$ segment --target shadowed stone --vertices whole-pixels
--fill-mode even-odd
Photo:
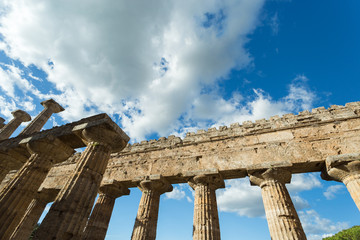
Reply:
[[[1,129],[5,126],[4,121],[5,123],[5,118],[4,120],[1,116],[0,119],[0,129]]]
[[[57,163],[65,160],[74,153],[74,150],[56,138],[51,136],[40,140],[27,143],[27,147],[31,153],[31,157],[6,186],[0,191],[0,222],[2,223],[0,227],[0,235],[5,239],[9,238],[25,213],[28,206],[36,196],[37,191],[44,180],[49,170],[54,163]]]
[[[124,148],[129,139],[124,137],[122,130],[116,125],[112,129],[105,125],[103,125],[83,129],[78,134],[87,143],[87,147],[78,161],[75,169],[58,195],[49,211],[35,235],[34,239],[39,239],[43,240],[52,239],[80,239],[91,211],[96,196],[111,153],[114,149],[118,150]]]

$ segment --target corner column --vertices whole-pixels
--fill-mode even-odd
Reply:
[[[131,240],[155,240],[156,236],[157,225],[160,195],[166,192],[170,192],[173,188],[172,185],[162,178],[157,179],[153,179],[141,181],[138,187],[142,192],[142,196],[140,202],[138,211],[133,230]]]
[[[334,180],[345,184],[350,194],[358,208],[360,211],[360,153],[354,154],[346,154],[334,156],[331,156],[326,159],[326,172],[323,172],[321,176],[325,180]]]
[[[17,173],[13,178],[0,192],[0,234],[4,239],[8,239],[21,220],[31,202],[36,196],[38,189],[45,178],[53,163],[54,164],[66,160],[74,151],[74,150],[57,139],[49,139],[45,138],[37,141],[27,143],[27,147],[31,153],[31,157]]]
[[[53,201],[60,190],[54,189],[42,189],[38,194],[38,196],[32,200],[20,222],[13,233],[10,238],[12,240],[28,240],[34,228],[42,214],[47,204]]]
[[[122,133],[121,129],[116,126],[118,131],[110,129],[107,125],[101,125],[84,129],[79,134],[87,143],[87,147],[81,156],[73,172],[58,195],[48,213],[36,233],[34,239],[48,240],[57,239],[70,239],[74,240],[80,238],[83,232],[92,208],[104,173],[112,150],[120,150],[125,147],[126,143],[129,139],[124,139]]]
[[[215,193],[216,189],[225,187],[224,181],[220,175],[216,174],[217,175],[201,175],[193,177],[188,183],[195,191],[194,209],[193,230],[193,240],[220,240],[220,230],[218,214],[216,197]]]
[[[17,111],[13,111],[12,114],[14,117],[10,122],[0,129],[0,140],[8,139],[13,133],[20,125],[23,122],[27,122],[31,120],[31,118],[29,114],[24,111],[20,110],[15,110]],[[3,124],[2,122],[0,125]]]
[[[52,99],[51,99],[44,101],[40,103],[44,106],[44,110],[26,127],[25,127],[19,135],[28,135],[37,132],[39,132],[51,116],[54,113],[58,113],[65,110],[64,109],[64,108],[60,106],[57,102]]]
[[[83,235],[82,239],[91,240],[102,240],[105,238],[109,223],[112,213],[115,202],[115,199],[121,196],[125,195],[129,195],[130,191],[129,189],[125,187],[120,184],[115,182],[116,183],[101,186],[99,190],[99,196],[89,219]]]
[[[256,185],[261,187],[262,196],[271,239],[276,240],[304,240],[306,237],[297,213],[289,194],[285,186],[285,183],[290,183],[291,177],[291,172],[283,169],[270,168],[264,171],[253,172],[249,174],[251,184]]]

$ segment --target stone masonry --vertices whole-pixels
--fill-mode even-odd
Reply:
[[[252,122],[236,123],[228,127],[211,128],[206,131],[201,129],[196,133],[188,133],[184,139],[172,136],[126,145],[130,138],[106,115],[102,114],[44,131],[39,130],[51,115],[62,110],[53,100],[43,101],[44,109],[19,136],[11,139],[8,133],[0,140],[0,175],[2,182],[0,186],[0,236],[4,239],[27,239],[40,214],[48,202],[55,201],[36,233],[35,239],[104,239],[116,197],[129,194],[129,189],[137,187],[143,192],[134,224],[132,239],[156,240],[156,228],[161,194],[172,190],[172,184],[188,183],[195,191],[193,230],[193,239],[200,240],[220,239],[220,230],[215,190],[225,187],[224,180],[249,176],[251,185],[261,188],[262,196],[271,238],[275,240],[292,239],[306,239],[302,226],[285,184],[290,182],[293,173],[320,172],[323,180],[343,182],[360,210],[360,102],[349,103],[344,106],[332,106],[328,109],[322,108],[301,112],[297,115],[287,114],[281,117],[277,116]],[[72,155],[74,149],[87,146],[84,152]],[[10,123],[4,126],[4,121],[0,119],[0,134]],[[97,193],[99,197],[91,214]]]

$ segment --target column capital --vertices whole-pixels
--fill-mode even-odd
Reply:
[[[325,162],[326,168],[326,172],[324,171],[322,172],[321,177],[325,180],[333,180],[337,181],[342,182],[345,184],[355,176],[360,177],[360,153],[355,153],[353,154],[345,154],[333,156],[329,156],[326,160]]]
[[[31,116],[29,114],[22,110],[16,110],[10,113],[14,116],[14,118],[18,119],[22,122],[27,122],[31,120]]]
[[[157,179],[146,179],[142,181],[138,184],[138,188],[143,192],[153,191],[158,193],[161,194],[172,191],[173,189],[172,185],[165,179],[164,178],[161,178]]]
[[[130,190],[122,184],[114,180],[110,182],[112,183],[106,183],[100,186],[99,191],[101,193],[105,194],[110,197],[115,199],[121,196],[130,194]]]
[[[42,104],[45,109],[51,109],[53,113],[58,113],[64,111],[64,108],[60,105],[54,100],[52,99],[48,99],[50,100],[46,100],[40,103]]]
[[[110,147],[112,152],[121,150],[126,146],[128,139],[124,139],[122,135],[117,132],[110,129],[105,125],[97,125],[99,126],[95,126],[87,128],[81,131],[81,137],[86,144],[95,143],[101,144]]]
[[[210,187],[211,189],[215,190],[219,188],[225,188],[225,184],[223,179],[221,175],[219,174],[210,174],[208,175],[203,174],[192,177],[188,182],[188,183],[195,191],[196,186],[202,185],[206,185]]]
[[[269,169],[251,172],[248,173],[250,180],[251,185],[256,185],[261,187],[265,186],[268,181],[274,181],[279,182],[283,184],[290,183],[291,179],[291,172],[286,169],[280,168],[269,168]]]
[[[46,138],[38,139],[40,140],[30,141],[26,143],[26,146],[31,154],[33,154],[46,155],[50,157],[49,161],[52,160],[52,163],[58,163],[67,159],[68,158],[75,152],[73,148],[64,143],[60,140],[59,139],[52,136],[47,136]]]

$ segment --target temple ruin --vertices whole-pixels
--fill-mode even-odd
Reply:
[[[104,239],[116,198],[130,194],[130,189],[138,187],[142,191],[142,195],[132,234],[131,240],[156,240],[156,232],[160,195],[166,192],[172,191],[172,184],[187,183],[195,190],[193,229],[193,240],[220,240],[220,230],[215,190],[226,186],[223,180],[248,177],[252,186],[261,188],[263,201],[271,238],[275,240],[306,239],[304,231],[285,184],[290,183],[292,174],[298,173],[319,172],[324,180],[344,182],[356,205],[360,208],[360,102],[348,103],[344,106],[333,105],[328,110],[322,107],[301,112],[297,115],[289,114],[258,120],[254,122],[248,121],[242,123],[190,133],[183,139],[173,136],[128,145],[129,137],[105,114],[101,114],[47,130],[40,131],[51,115],[65,110],[52,99],[42,102],[44,109],[17,137],[9,138],[22,122],[27,122],[32,119],[26,112],[19,110],[13,112],[14,119],[4,125],[4,119],[0,119],[0,239],[28,239],[47,203],[54,202],[35,234],[35,239]],[[75,149],[87,147],[82,153],[75,153]]]

